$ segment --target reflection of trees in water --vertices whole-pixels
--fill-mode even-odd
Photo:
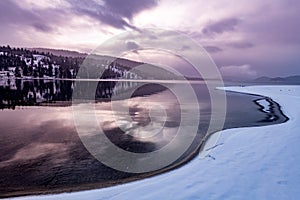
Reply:
[[[112,81],[106,81],[104,82],[98,82],[98,83],[95,96],[97,100],[98,99],[108,99],[112,98],[113,95],[117,95],[121,93],[137,87],[138,85],[138,83],[137,82],[125,81],[118,81],[120,82]]]
[[[113,94],[117,94],[127,90],[136,86],[138,84],[134,82],[122,82],[116,83],[115,81],[93,82],[87,81],[79,82],[64,80],[42,80],[44,79],[26,80],[16,79],[12,81],[16,82],[13,88],[9,83],[5,86],[0,86],[0,109],[4,109],[6,108],[13,109],[17,106],[28,106],[39,105],[42,103],[71,102],[73,90],[76,85],[76,90],[79,91],[79,97],[83,97],[87,96],[94,99],[110,99]],[[89,91],[90,88],[97,88],[96,91]],[[92,86],[96,83],[95,87]]]
[[[113,94],[113,90],[116,84],[116,82],[112,81],[108,81],[110,82],[99,82],[96,90],[96,97],[99,98],[111,98]]]
[[[0,86],[0,94],[1,92],[0,101],[0,108],[10,108],[14,109],[16,105],[17,106],[23,106],[38,105],[39,103],[48,102],[63,101],[67,101],[71,100],[73,83],[72,81],[59,80],[55,81],[51,80],[27,80],[15,79],[15,87],[5,86]]]

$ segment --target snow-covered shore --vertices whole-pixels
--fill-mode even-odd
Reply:
[[[70,199],[74,200],[89,199],[187,199],[279,199],[300,199],[300,104],[300,86],[251,86],[247,87],[226,87],[225,89],[228,91],[256,94],[269,97],[280,104],[284,113],[291,119],[285,123],[275,125],[259,127],[229,129],[219,132],[220,138],[215,148],[204,159],[200,159],[200,155],[187,164],[175,170],[143,180],[107,188],[78,192],[53,195],[21,197],[17,199]],[[212,147],[206,146],[203,151]]]

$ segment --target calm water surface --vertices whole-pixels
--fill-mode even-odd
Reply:
[[[93,157],[86,149],[79,138],[74,121],[71,103],[73,90],[76,86],[84,97],[86,84],[93,84],[88,82],[80,84],[74,81],[32,80],[12,80],[0,86],[0,148],[1,152],[0,161],[0,197],[42,193],[48,193],[96,188],[107,186],[142,178],[154,173],[134,174],[117,171],[104,165]],[[138,153],[155,151],[167,145],[175,136],[180,124],[181,117],[180,113],[186,110],[195,109],[195,105],[188,103],[181,105],[174,94],[169,90],[156,84],[151,83],[142,87],[134,93],[132,99],[116,99],[121,105],[128,106],[131,120],[126,119],[127,113],[111,110],[110,98],[115,95],[125,93],[141,84],[134,82],[125,82],[117,83],[112,81],[98,82],[95,94],[95,111],[99,124],[105,132],[106,136],[115,144],[124,150]],[[271,100],[262,97],[235,93],[227,93],[227,113],[223,129],[237,127],[258,126],[284,122],[287,118],[283,116],[277,104]],[[211,115],[211,105],[209,93],[203,81],[191,84],[195,90],[200,108],[200,119],[197,136],[190,147],[171,167],[190,157],[198,148],[207,131]],[[151,136],[147,135],[150,131],[141,131],[140,127],[146,126],[152,130],[164,128],[157,134]],[[151,119],[149,113],[152,107],[165,109],[166,118],[161,117],[161,113],[151,113]],[[183,84],[174,82],[169,84],[169,87],[181,88]],[[258,103],[264,100],[270,108],[265,109]],[[184,98],[189,99],[188,95],[184,93]],[[217,95],[222,92],[214,90]],[[116,123],[116,116],[118,116],[118,123]],[[81,103],[74,106],[82,106]]]

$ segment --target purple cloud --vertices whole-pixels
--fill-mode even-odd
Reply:
[[[208,52],[212,53],[212,57],[219,66],[239,66],[245,63],[249,64],[259,74],[272,74],[276,75],[296,73],[300,73],[300,28],[299,24],[300,18],[300,0],[279,0],[275,2],[271,0],[239,3],[240,2],[231,3],[227,0],[220,2],[206,2],[211,7],[220,7],[213,10],[203,8],[201,12],[195,12],[195,1],[186,1],[181,10],[181,6],[175,8],[183,15],[184,23],[176,18],[177,12],[169,12],[169,7],[180,3],[162,0],[161,4],[156,0],[67,0],[62,3],[59,1],[49,2],[49,5],[38,1],[32,4],[27,1],[9,0],[0,0],[0,28],[1,34],[0,43],[15,46],[40,46],[56,48],[56,47],[82,50],[93,48],[94,36],[83,41],[78,41],[78,35],[85,34],[90,25],[98,27],[92,27],[91,34],[111,36],[113,31],[107,27],[113,27],[117,29],[139,29],[135,23],[150,27],[161,26],[161,24],[184,33],[190,36],[204,46]],[[161,23],[153,14],[160,16],[168,15],[172,20]],[[157,10],[141,15],[147,20],[139,19],[138,13],[157,8]],[[128,42],[128,48],[133,49],[135,44]],[[189,50],[188,47],[183,46],[182,50]],[[78,23],[73,19],[82,18]],[[71,40],[64,40],[67,36]],[[62,40],[58,45],[54,43]],[[97,23],[88,23],[92,20]],[[76,36],[66,35],[72,33]],[[222,7],[223,3],[227,5]],[[85,20],[89,22],[84,24]]]
[[[212,23],[207,25],[202,31],[203,34],[208,35],[215,34],[219,34],[230,31],[234,31],[236,26],[237,26],[240,21],[238,18],[228,18],[230,19],[225,19],[215,22]]]
[[[249,42],[245,42],[243,41],[241,42],[236,42],[230,43],[227,45],[238,49],[245,49],[250,48],[255,46],[251,43]]]
[[[93,0],[88,1],[76,0],[67,0],[72,5],[72,9],[76,14],[81,15],[85,15],[90,17],[105,24],[119,29],[123,29],[127,27],[134,29],[136,28],[124,19],[132,20],[133,16],[142,11],[148,9],[157,5],[157,0],[104,0],[102,5]]]
[[[127,41],[126,44],[127,50],[135,50],[139,48],[139,45],[134,41]]]
[[[53,30],[52,27],[49,26],[45,24],[40,23],[36,22],[38,23],[33,23],[32,26],[33,27],[37,30],[43,32],[51,32]]]
[[[17,26],[19,30],[23,30],[29,28],[33,28],[38,31],[45,32],[51,32],[54,30],[53,27],[63,23],[64,19],[64,10],[56,9],[26,9],[20,6],[15,1],[11,0],[0,0],[0,21],[1,25],[0,29],[6,31],[11,26]]]
[[[125,17],[130,20],[132,19],[134,15],[144,10],[149,9],[158,5],[156,0],[104,0],[105,4],[105,7],[112,13],[118,14],[120,16]]]
[[[204,46],[204,47],[206,50],[207,51],[210,53],[215,53],[223,51],[224,50],[216,46]]]
[[[2,0],[1,2],[0,0],[0,21],[2,25],[3,28],[7,28],[5,26],[5,25],[9,25],[18,24],[28,25],[32,23],[33,22],[41,21],[41,20],[37,15],[30,11],[24,9],[20,7],[13,1],[6,0]]]

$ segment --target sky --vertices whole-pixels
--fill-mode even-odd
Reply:
[[[241,0],[237,1],[231,0],[206,1],[201,0],[78,0],[0,0],[0,44],[21,47],[38,47],[75,50],[88,53],[107,40],[126,31],[135,30],[140,30],[144,28],[161,28],[173,30],[186,35],[194,40],[206,49],[224,76],[244,77],[249,78],[264,76],[287,76],[300,74],[300,1],[296,0]],[[135,42],[129,42],[128,47],[132,49],[137,46]]]

